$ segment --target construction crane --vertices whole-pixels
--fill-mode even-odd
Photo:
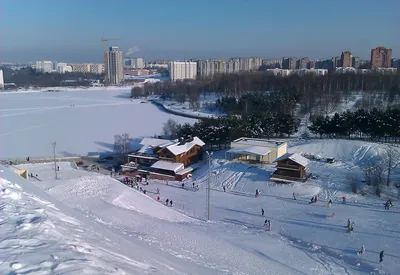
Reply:
[[[103,33],[101,40],[103,44],[103,48],[104,62],[104,66],[105,76],[104,81],[107,82],[108,82],[108,66],[107,49],[107,41],[116,40],[121,40],[118,38],[105,38]]]

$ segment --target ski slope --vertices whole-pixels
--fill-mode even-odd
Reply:
[[[149,185],[141,185],[147,192],[147,196],[107,176],[75,169],[68,163],[60,163],[59,180],[54,180],[53,164],[29,164],[17,166],[38,175],[39,180],[31,179],[27,182],[33,187],[45,190],[52,199],[72,209],[98,229],[97,233],[103,231],[118,237],[131,244],[148,248],[150,252],[169,260],[167,266],[172,266],[184,274],[383,274],[396,274],[400,267],[400,255],[398,248],[400,241],[400,222],[397,197],[393,197],[394,207],[384,211],[383,204],[388,197],[385,192],[382,198],[370,195],[365,197],[351,193],[345,177],[349,172],[361,176],[362,165],[368,161],[382,161],[380,154],[385,147],[368,143],[331,140],[292,143],[289,152],[305,152],[323,157],[338,157],[338,162],[331,164],[321,161],[311,161],[309,170],[319,178],[304,183],[286,184],[274,184],[267,179],[275,167],[268,165],[252,165],[224,160],[224,152],[215,152],[211,167],[211,220],[207,223],[206,190],[208,179],[208,166],[204,165],[193,172],[193,180],[186,181],[183,189],[180,183],[151,180]],[[141,269],[120,263],[115,263],[128,274],[132,274],[129,268],[136,268],[133,274],[154,270],[160,272],[160,266],[152,262],[142,261],[134,252],[119,253],[140,263],[149,264]],[[354,233],[348,233],[345,227],[349,218],[356,223]],[[265,219],[271,220],[272,230],[267,232],[264,226]],[[384,262],[379,265],[379,252],[385,250]],[[309,204],[311,196],[318,196],[318,204]],[[174,201],[171,208],[163,204],[167,198]],[[363,244],[366,249],[365,255],[356,255]],[[161,190],[161,202],[157,202],[156,188]],[[349,199],[346,205],[340,203],[342,195]],[[254,195],[257,188],[262,194],[256,199]],[[327,204],[328,199],[334,200],[331,209]],[[199,185],[199,192],[193,189],[192,184]],[[115,241],[111,247],[120,246],[120,242]],[[265,217],[261,216],[261,208],[265,209]],[[85,241],[90,242],[90,237],[84,237]],[[293,191],[298,199],[293,200]],[[221,189],[226,186],[226,193]],[[397,169],[394,176],[398,176]]]
[[[1,188],[0,199],[1,213],[0,224],[0,247],[2,252],[0,256],[0,274],[7,274],[146,274],[212,274],[209,269],[188,263],[146,245],[134,239],[116,234],[105,227],[80,213],[69,208],[39,188],[15,174],[7,167],[0,166],[0,184]]]

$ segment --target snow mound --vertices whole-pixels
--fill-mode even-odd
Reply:
[[[339,161],[350,163],[357,165],[364,165],[368,163],[374,163],[380,161],[383,153],[385,149],[385,145],[373,143],[367,143],[362,141],[350,140],[339,140],[325,139],[323,140],[313,140],[294,143],[292,147],[289,147],[289,151],[295,153],[303,153],[316,155],[322,158],[327,158],[332,157]]]
[[[7,180],[14,177],[13,172],[5,169],[0,174],[0,208],[2,214],[0,220],[0,247],[1,251],[0,258],[1,263],[0,268],[0,274],[70,274],[82,270],[89,274],[128,274],[148,272],[154,269],[149,265],[126,257],[97,245],[99,243],[106,243],[105,239],[91,233],[89,228],[73,217],[60,211],[54,204],[35,195],[27,192],[19,185]],[[31,189],[39,194],[44,192],[30,185]],[[17,177],[17,181],[24,180]]]
[[[131,210],[154,217],[159,219],[166,220],[172,222],[190,222],[194,220],[176,211],[175,211],[159,202],[156,202],[151,198],[145,195],[135,191],[127,190],[121,194],[112,201],[112,204],[121,208]]]

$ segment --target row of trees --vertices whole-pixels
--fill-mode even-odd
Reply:
[[[322,76],[310,75],[312,74],[301,76],[297,75],[293,75],[286,77],[276,76],[266,72],[247,72],[247,73],[215,75],[209,78],[173,83],[167,82],[163,83],[145,84],[144,89],[147,94],[154,94],[162,96],[165,99],[171,99],[182,103],[188,101],[191,103],[198,102],[202,96],[211,93],[216,94],[219,98],[226,97],[240,99],[245,95],[251,93],[256,94],[276,91],[290,93],[300,104],[302,113],[309,113],[312,115],[328,114],[336,111],[338,104],[344,101],[351,101],[354,91],[363,91],[362,97],[366,96],[367,100],[363,102],[364,107],[373,107],[376,101],[372,100],[374,96],[391,104],[399,101],[400,97],[400,72],[384,74],[380,73],[374,73],[358,74],[352,73],[338,74],[332,73]]]
[[[15,83],[17,87],[27,87],[31,86],[44,87],[69,86],[88,86],[91,84],[91,80],[103,79],[103,76],[90,73],[86,73],[70,72],[62,74],[56,73],[46,73],[36,72],[32,67],[28,67],[18,70],[12,70],[8,68],[2,68],[4,76],[5,83]]]
[[[172,120],[167,121],[163,128],[163,135],[168,136],[172,138],[192,136],[197,136],[207,144],[214,145],[223,145],[233,140],[244,136],[257,138],[262,137],[266,138],[276,136],[278,137],[289,136],[296,132],[298,127],[299,123],[293,116],[282,113],[273,114],[271,113],[259,113],[240,116],[234,116],[204,119],[197,122],[192,125],[187,123],[182,125],[177,123]]]
[[[378,137],[400,137],[400,109],[388,109],[384,111],[375,108],[370,111],[359,108],[356,112],[347,111],[341,114],[335,113],[333,117],[325,116],[320,116],[315,119],[309,129],[313,133],[318,135],[321,137],[352,137],[352,136],[360,138],[371,137],[373,138]]]
[[[273,113],[277,113],[282,112],[282,113],[294,115],[296,104],[298,102],[298,98],[296,93],[291,93],[287,91],[280,92],[260,93],[251,93],[243,95],[239,100],[234,97],[223,97],[216,101],[216,107],[220,109],[228,115],[232,115],[233,114],[237,115],[246,114],[263,113],[267,110]]]

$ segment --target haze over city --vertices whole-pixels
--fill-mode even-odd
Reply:
[[[108,1],[50,1],[46,0],[28,1],[2,1],[0,23],[1,42],[0,55],[2,61],[17,62],[31,62],[42,59],[61,60],[68,62],[102,62],[102,53],[101,36],[121,38],[114,43],[126,53],[131,48],[136,48],[144,59],[226,58],[236,56],[259,56],[267,58],[276,58],[284,56],[306,56],[316,59],[328,58],[348,50],[364,59],[369,59],[371,48],[383,45],[393,49],[394,57],[400,50],[400,41],[396,35],[400,20],[397,13],[400,8],[399,1],[298,1],[245,1],[227,0],[213,1],[209,0],[197,1],[126,1],[122,0]]]

